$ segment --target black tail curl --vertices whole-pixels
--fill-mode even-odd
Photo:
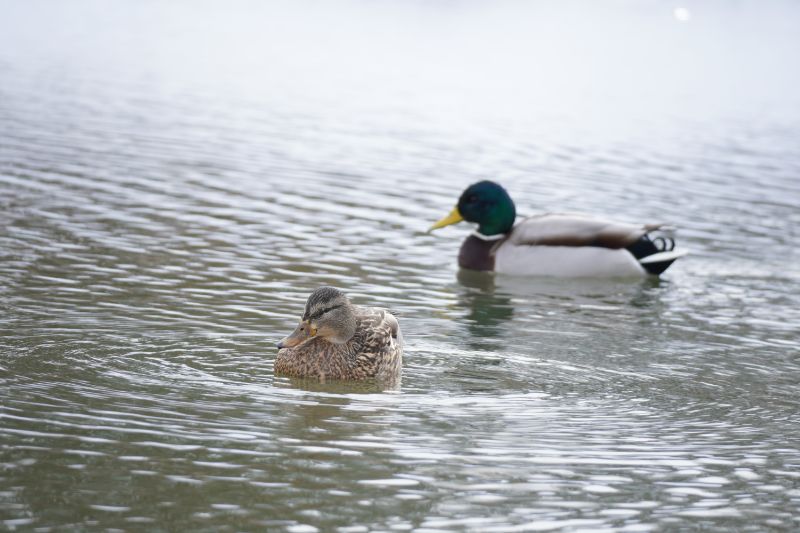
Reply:
[[[674,239],[670,237],[660,235],[652,239],[647,235],[645,235],[626,248],[638,261],[644,258],[660,252],[672,251],[675,247]],[[676,259],[666,259],[668,260],[658,262],[641,264],[650,274],[658,275],[665,271],[672,263]]]

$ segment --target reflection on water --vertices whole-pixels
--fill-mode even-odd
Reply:
[[[507,334],[512,334],[507,328],[514,313],[512,294],[496,287],[495,276],[488,273],[459,269],[457,279],[463,287],[459,295],[459,306],[468,311],[463,319],[469,331],[468,343],[471,348],[478,350],[502,349],[498,342],[502,343],[502,337]]]
[[[402,386],[402,376],[395,380],[387,381],[366,380],[354,382],[350,381],[326,380],[322,380],[310,378],[282,377],[276,377],[273,383],[274,387],[289,387],[310,392],[315,392],[336,394],[369,393],[377,393],[399,391]]]
[[[752,531],[797,529],[800,359],[798,128],[796,4],[785,2],[692,3],[690,20],[676,21],[674,7],[623,1],[609,5],[453,2],[426,4],[341,2],[333,6],[276,3],[28,2],[8,0],[0,28],[0,529],[109,529],[347,531],[389,530]],[[507,185],[523,215],[541,210],[584,211],[626,220],[675,222],[680,243],[693,252],[658,280],[535,280],[456,271],[456,255],[466,227],[423,233],[469,183],[487,177]],[[344,287],[355,303],[387,307],[400,319],[406,340],[402,387],[388,391],[369,383],[322,383],[273,377],[275,343],[295,325],[299,305],[314,287],[327,284]]]

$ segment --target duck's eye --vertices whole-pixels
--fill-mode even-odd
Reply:
[[[478,199],[476,195],[470,195],[467,200],[469,204],[470,203],[474,203],[477,202]]]

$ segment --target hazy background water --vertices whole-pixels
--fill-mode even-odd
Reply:
[[[484,531],[790,530],[799,527],[800,483],[798,231],[800,208],[799,4],[791,2],[429,2],[203,2],[2,0],[0,6],[0,521],[4,529],[246,530],[329,531],[478,529]],[[427,236],[424,229],[450,209],[464,186],[484,177],[504,182],[524,214],[544,210],[585,211],[635,221],[666,221],[680,225],[679,243],[693,251],[658,280],[570,281],[514,279],[458,274],[455,259],[465,226]],[[273,378],[274,344],[292,328],[312,287],[326,283],[344,287],[357,303],[388,306],[398,314],[407,342],[402,390],[396,394]]]

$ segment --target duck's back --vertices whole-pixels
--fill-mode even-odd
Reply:
[[[628,247],[644,235],[659,228],[661,224],[633,224],[604,219],[582,214],[568,213],[546,213],[526,218],[516,225],[509,235],[508,242],[520,246],[569,246],[573,247],[588,246],[616,249]]]

